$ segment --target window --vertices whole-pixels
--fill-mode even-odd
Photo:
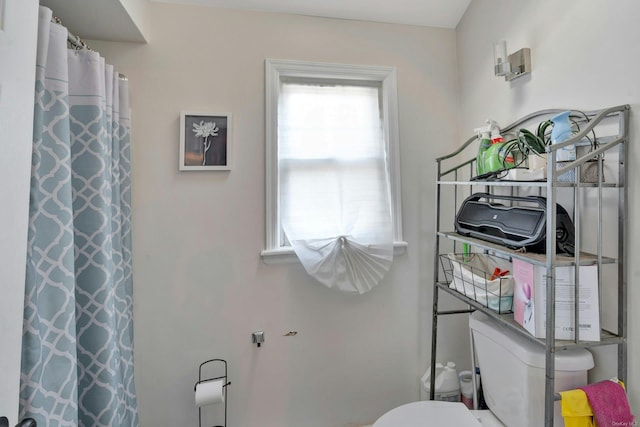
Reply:
[[[396,247],[404,247],[401,222],[396,83],[395,69],[390,67],[361,66],[274,60],[266,60],[266,123],[267,139],[266,188],[267,222],[265,260],[294,254],[283,228],[302,217],[301,227],[297,227],[296,235],[302,239],[336,234],[336,219],[326,220],[339,209],[353,209],[366,210],[368,215],[358,217],[358,232],[363,233],[375,233],[379,223],[379,214],[390,213],[392,238]],[[340,207],[344,200],[361,200],[357,207]]]

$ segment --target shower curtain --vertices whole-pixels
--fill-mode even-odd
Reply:
[[[128,85],[96,52],[86,50],[67,50],[67,29],[51,22],[51,11],[41,6],[39,19],[33,152],[21,377],[20,418],[33,417],[40,426],[91,426],[130,427],[139,425],[133,373],[133,348],[130,195],[130,153]]]

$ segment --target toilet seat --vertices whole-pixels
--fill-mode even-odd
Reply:
[[[423,427],[427,425],[427,421],[429,427],[482,427],[482,425],[463,403],[457,402],[433,401],[420,401],[403,405],[393,409],[386,413],[373,424],[373,427]]]

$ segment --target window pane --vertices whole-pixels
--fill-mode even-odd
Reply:
[[[307,239],[332,237],[344,234],[346,229],[351,234],[364,235],[375,232],[381,222],[388,221],[390,209],[387,174],[378,87],[351,85],[327,85],[300,83],[282,83],[278,109],[278,145],[280,200],[281,217],[291,224],[296,224],[296,236]]]
[[[332,86],[292,83],[283,83],[280,96],[278,124],[279,146],[279,158],[284,159],[292,158],[305,159],[361,159],[365,157],[379,157],[385,154],[383,150],[378,87],[336,85]]]
[[[290,222],[304,225],[305,238],[313,238],[337,236],[345,233],[345,230],[351,230],[351,234],[363,235],[376,228],[381,218],[388,218],[389,212],[386,178],[384,172],[384,164],[370,162],[366,164],[347,164],[340,166],[330,164],[325,166],[318,164],[299,164],[293,167],[284,166],[280,169],[281,175],[281,196],[280,205],[283,216],[290,218]],[[351,220],[356,222],[344,223]]]

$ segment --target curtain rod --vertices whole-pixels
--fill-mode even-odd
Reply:
[[[77,49],[85,49],[92,50],[80,37],[72,33],[67,29],[68,35],[67,39],[69,44],[73,47]],[[64,27],[64,25],[61,19],[55,16],[52,16],[51,21]]]
[[[87,44],[87,43],[78,36],[72,33],[67,29],[68,35],[67,42],[74,48],[78,50],[82,49],[93,50]],[[57,16],[52,16],[52,22],[64,26],[60,18],[56,17]],[[127,80],[127,76],[121,73],[117,73],[120,80]]]

